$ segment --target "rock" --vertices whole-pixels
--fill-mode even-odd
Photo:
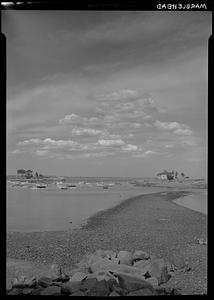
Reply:
[[[176,268],[179,269],[185,268],[186,264],[184,257],[181,255],[174,254],[173,257],[173,262]]]
[[[151,267],[149,271],[147,272],[149,273],[151,277],[156,277],[158,279],[158,283],[161,284],[167,282],[169,280],[169,276],[168,272],[167,267],[165,264],[163,259],[157,259],[151,262]]]
[[[84,279],[81,283],[80,288],[80,290],[84,292],[91,289],[95,284],[96,286],[97,280],[96,278],[88,278]]]
[[[120,264],[120,260],[117,258],[113,258],[112,257],[111,262],[116,264]]]
[[[141,260],[146,260],[150,258],[150,255],[148,253],[141,250],[136,250],[133,254],[133,259],[134,261]]]
[[[33,277],[28,277],[25,279],[25,283],[26,287],[27,287],[31,288],[36,286],[37,282],[37,280],[35,276],[31,276]]]
[[[31,288],[24,288],[22,291],[23,295],[30,295],[32,293],[33,289]]]
[[[151,290],[152,289],[147,288],[143,288],[143,289],[136,290],[131,292],[129,292],[127,296],[148,296],[157,295],[157,293],[156,292]]]
[[[151,284],[154,288],[157,288],[159,284],[158,283],[158,279],[155,277],[149,277],[151,278],[147,278],[146,281]]]
[[[151,284],[144,279],[143,277],[129,274],[123,273],[122,272],[117,274],[119,282],[120,287],[127,290],[128,291],[132,291],[145,288],[149,288],[152,290],[154,290]]]
[[[18,288],[13,288],[12,290],[8,292],[8,295],[22,295],[22,289],[17,287]]]
[[[174,291],[174,288],[170,286],[169,286],[165,287],[164,291],[165,289],[165,294],[169,295],[173,295]]]
[[[24,276],[19,276],[15,278],[11,281],[12,287],[13,288],[17,287],[18,288],[24,288],[26,285],[25,281],[26,277]]]
[[[120,295],[121,296],[125,296],[127,293],[127,291],[121,288],[118,283],[114,284],[113,283],[112,290],[113,291]]]
[[[106,280],[100,280],[102,281],[97,281],[95,285],[93,285],[90,289],[89,288],[85,294],[88,296],[96,296],[103,297],[108,296],[110,292],[110,288],[108,282],[104,281]]]
[[[12,287],[18,287],[22,288],[27,287],[34,287],[36,284],[36,277],[32,276],[34,277],[19,276],[18,278],[14,278],[11,283],[12,285]]]
[[[156,294],[159,295],[166,295],[165,290],[165,288],[161,286],[157,286],[159,287],[155,287]]]
[[[99,256],[101,258],[105,258],[105,257],[112,260],[112,259],[116,258],[116,254],[117,256],[116,252],[115,252],[111,250],[105,250],[99,249],[95,251],[95,255]]]
[[[54,280],[60,278],[62,274],[62,270],[60,266],[57,264],[52,264],[50,268],[49,273],[50,278]]]
[[[139,268],[140,269],[144,269],[146,266],[151,265],[151,261],[149,260],[139,260],[135,262],[134,261],[133,267]]]
[[[109,296],[110,297],[119,296],[121,295],[116,292],[114,291],[110,293]]]
[[[80,288],[81,283],[77,282],[66,282],[62,284],[61,289],[61,293],[67,295],[69,295],[73,293],[78,291]]]
[[[57,296],[61,295],[61,288],[57,286],[50,286],[46,288],[42,291],[41,291],[40,295],[46,295]]]
[[[30,294],[33,295],[40,295],[40,293],[45,289],[40,287],[39,288],[33,289],[32,293]]]
[[[51,285],[52,283],[52,282],[51,278],[47,277],[41,277],[40,279],[39,277],[38,283],[40,286],[45,288]]]
[[[116,252],[115,252],[111,250],[105,250],[105,257],[106,257],[112,260],[116,258],[117,255]]]
[[[88,275],[82,272],[78,272],[76,273],[70,278],[69,282],[81,282],[84,278],[88,277],[86,276]]]
[[[122,264],[130,266],[132,265],[133,256],[132,255],[129,251],[120,251],[117,256],[117,257],[120,261],[120,264]]]
[[[207,245],[207,239],[202,238],[198,238],[197,240],[198,244],[203,245]]]
[[[90,266],[90,269],[92,273],[99,271],[103,271],[104,270],[112,272],[112,273],[117,272],[124,272],[130,274],[143,275],[143,271],[140,269],[132,266],[128,266],[123,264],[119,264],[112,262],[106,258],[104,258],[95,263]]]
[[[80,291],[76,291],[78,292],[75,292],[69,296],[85,296],[84,292]]]
[[[106,280],[108,283],[108,281],[113,283],[118,281],[116,279],[110,272],[103,270],[105,271],[98,271],[94,273],[88,275],[87,278],[87,279],[90,278],[95,278],[98,280],[96,281]]]

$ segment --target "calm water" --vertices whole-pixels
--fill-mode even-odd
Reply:
[[[184,206],[193,210],[198,211],[202,213],[207,215],[207,191],[205,190],[199,190],[201,191],[197,191],[197,192],[179,199],[173,200],[178,204]]]
[[[75,190],[62,190],[51,188],[40,190],[33,190],[29,188],[12,187],[8,187],[7,192],[7,231],[29,231],[52,230],[65,230],[72,229],[78,225],[90,216],[97,212],[111,207],[123,200],[139,194],[148,193],[154,190],[151,188],[138,188],[128,185],[122,184],[124,185],[111,187],[109,190],[103,190],[102,188],[92,187],[79,188]]]

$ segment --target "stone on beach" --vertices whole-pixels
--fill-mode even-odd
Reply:
[[[154,291],[156,290],[152,290],[148,288],[143,288],[145,289],[134,290],[136,291],[129,292],[127,296],[149,296],[156,295],[158,294]]]
[[[100,297],[111,296],[136,296],[159,295],[166,295],[164,287],[159,285],[166,282],[169,280],[169,271],[172,271],[172,267],[170,263],[165,263],[163,259],[157,259],[136,260],[132,266],[124,264],[117,264],[120,259],[125,263],[133,262],[133,257],[131,253],[127,251],[120,251],[117,258],[116,253],[110,250],[106,251],[102,250],[98,250],[94,253],[85,255],[79,265],[86,264],[90,270],[90,273],[85,273],[80,271],[81,267],[70,272],[70,276],[63,274],[62,269],[57,265],[52,265],[51,270],[53,271],[52,278],[43,276],[38,279],[38,282],[35,277],[27,278],[24,276],[20,276],[14,280],[13,288],[6,293],[10,295],[48,295],[55,296],[59,295],[70,296],[96,296]]]
[[[124,273],[120,272],[120,274],[118,271],[117,275],[119,282],[119,284],[122,288],[127,290],[128,291],[132,291],[145,288],[149,288],[149,289],[153,290],[153,286],[142,277],[140,276],[129,274]]]
[[[132,255],[129,251],[120,251],[117,256],[117,257],[120,261],[120,264],[122,264],[130,266],[132,265],[133,256]]]
[[[141,260],[146,260],[150,258],[150,255],[148,253],[141,250],[136,250],[133,254],[133,259],[134,261]]]
[[[128,265],[114,263],[110,260],[106,258],[102,258],[104,259],[101,259],[97,262],[91,265],[90,268],[91,272],[93,273],[97,271],[102,271],[104,270],[112,272],[124,272],[129,274],[142,275],[143,275],[143,273],[141,269],[131,266],[126,266]]]
[[[44,295],[59,296],[61,293],[61,288],[57,286],[50,286],[46,288],[42,291],[41,291],[40,295]]]
[[[161,284],[167,282],[169,279],[169,275],[167,267],[163,259],[157,259],[153,261],[152,261],[150,266],[150,270],[147,272],[149,273],[151,277],[156,277],[158,279],[158,283]]]
[[[88,275],[82,272],[77,272],[70,278],[69,282],[81,282],[84,278],[88,277],[86,276]]]
[[[51,278],[47,277],[41,277],[40,279],[39,277],[38,283],[40,286],[45,288],[51,285],[52,283],[52,282]]]
[[[80,288],[81,283],[79,282],[66,282],[62,284],[61,288],[61,292],[66,295],[72,294],[73,293],[79,290]]]

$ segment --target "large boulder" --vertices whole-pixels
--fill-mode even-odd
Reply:
[[[161,284],[167,282],[169,280],[170,276],[168,272],[168,269],[163,259],[155,259],[157,260],[153,260],[150,265],[150,270],[149,268],[148,272],[151,277],[156,277],[158,279],[158,283]]]
[[[122,272],[130,274],[133,274],[141,276],[144,275],[142,270],[138,268],[132,266],[128,266],[123,264],[119,264],[115,263],[110,260],[106,258],[103,258],[98,261],[90,266],[90,269],[92,273],[99,271],[103,271],[105,270],[113,273],[116,272]]]
[[[96,255],[102,258],[106,258],[105,257],[112,260],[112,259],[116,258],[117,255],[116,252],[115,252],[111,250],[105,250],[99,249],[95,251],[95,255]]]
[[[148,253],[141,250],[136,250],[133,254],[133,259],[134,261],[141,260],[146,260],[150,258],[150,255]]]
[[[149,277],[151,278],[147,278],[146,281],[151,284],[154,288],[157,288],[159,285],[158,279],[155,277]]]
[[[31,288],[35,286],[37,281],[36,278],[37,277],[31,276],[33,277],[19,276],[18,277],[13,279],[11,283],[12,283],[12,287],[18,287],[22,288],[26,287]]]
[[[78,291],[80,288],[81,283],[79,282],[66,282],[62,284],[61,289],[61,293],[65,295],[69,295],[73,293]]]
[[[52,282],[51,278],[47,277],[41,277],[40,279],[39,277],[38,283],[40,286],[45,288],[51,285],[52,283]]]
[[[120,251],[117,256],[117,257],[120,261],[120,264],[122,264],[130,266],[132,265],[133,256],[132,255],[129,251]]]
[[[156,290],[152,290],[148,288],[142,288],[144,289],[134,290],[136,291],[129,292],[127,296],[151,296],[156,295],[158,294],[154,291]]]
[[[120,287],[121,287],[126,290],[130,292],[130,291],[134,291],[140,289],[147,288],[152,290],[152,291],[154,290],[151,284],[145,280],[146,279],[140,276],[128,274],[120,272],[121,273],[117,273],[119,283]]]
[[[87,274],[82,272],[77,272],[70,278],[69,282],[80,282],[85,278],[87,277]]]
[[[105,280],[100,280],[102,281],[97,281],[95,285],[94,285],[84,293],[88,296],[93,296],[104,297],[109,295],[111,291],[110,288],[110,287],[107,281]]]
[[[96,281],[106,280],[108,282],[113,282],[111,283],[117,282],[116,278],[108,271],[104,270],[105,271],[98,271],[88,275],[87,278],[87,279],[90,278],[95,278],[98,280]]]
[[[137,268],[141,270],[143,275],[144,275],[150,270],[151,266],[151,262],[148,258],[148,260],[139,260],[134,263],[133,267]]]
[[[61,294],[61,288],[57,286],[50,286],[46,288],[42,291],[41,291],[40,295],[45,295],[56,296],[60,296]]]

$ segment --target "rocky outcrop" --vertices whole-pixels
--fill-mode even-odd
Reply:
[[[35,277],[27,278],[23,276],[14,279],[11,289],[7,291],[7,295],[50,295],[55,296],[59,295],[70,296],[123,296],[167,295],[173,295],[178,293],[175,289],[164,288],[163,284],[167,282],[173,274],[174,269],[172,264],[161,259],[155,258],[142,250],[138,250],[132,253],[124,250],[117,253],[110,250],[103,250],[99,249],[93,253],[85,255],[82,259],[70,273],[66,274],[62,268],[55,264],[50,267],[50,277],[43,277],[36,279]]]

